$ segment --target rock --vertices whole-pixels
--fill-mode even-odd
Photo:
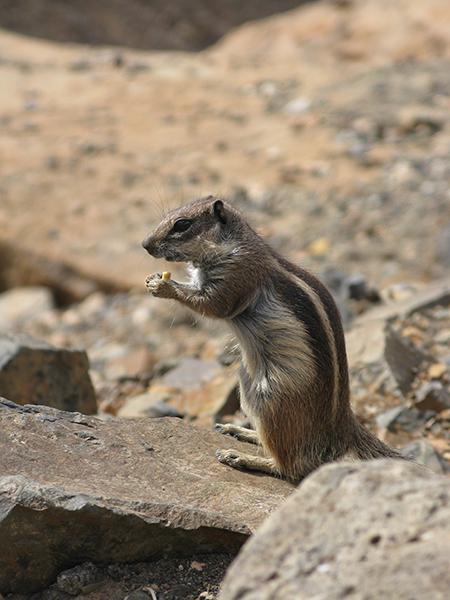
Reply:
[[[217,373],[208,381],[191,381],[183,374],[179,386],[172,386],[164,384],[165,376],[151,384],[149,391],[127,399],[124,404],[117,412],[118,417],[132,418],[137,417],[180,417],[187,416],[199,419],[199,423],[212,428],[212,423],[221,422],[224,415],[232,415],[240,408],[239,393],[239,386],[237,382],[237,368],[222,369]],[[186,389],[182,385],[183,381],[187,382]]]
[[[400,430],[412,432],[424,426],[429,419],[435,415],[435,411],[422,411],[412,408],[402,406],[398,406],[380,414],[376,418],[377,425],[381,429],[388,429],[389,431],[396,432]]]
[[[40,314],[50,310],[54,308],[52,293],[48,288],[42,287],[19,287],[7,291],[0,294],[0,331],[6,331],[11,328],[11,325],[23,324],[31,318],[35,318]]]
[[[415,311],[436,306],[440,304],[448,304],[450,300],[450,279],[447,278],[433,283],[416,293],[413,297],[397,302],[380,306],[372,309],[353,321],[351,330],[346,336],[348,359],[351,367],[363,364],[368,365],[384,360],[385,338],[385,329],[387,321],[396,317],[405,317]]]
[[[168,403],[181,413],[188,415],[196,420],[197,424],[211,428],[214,422],[222,422],[222,416],[234,414],[239,408],[239,396],[237,390],[238,385],[237,380],[237,368],[231,367],[221,372],[210,381],[204,384],[198,389],[184,389],[173,390],[174,393]]]
[[[0,592],[29,593],[41,589],[54,580],[59,572],[83,561],[91,561],[98,564],[144,561],[175,554],[189,556],[195,553],[226,552],[235,553],[252,531],[291,493],[293,486],[281,480],[237,471],[222,465],[215,459],[215,449],[228,447],[255,453],[255,448],[213,432],[198,429],[178,419],[111,419],[107,421],[46,407],[22,406],[3,400],[0,408]]]
[[[437,237],[437,243],[436,254],[438,259],[442,264],[447,265],[450,263],[450,225],[440,231]]]
[[[52,290],[52,294],[58,304],[65,305],[82,299],[99,290],[107,292],[122,291],[125,287],[100,277],[92,277],[80,271],[63,261],[51,259],[34,253],[30,248],[24,249],[22,244],[12,244],[0,239],[0,289],[16,288],[22,286],[28,286],[45,287]]]
[[[215,361],[209,361],[193,358],[184,358],[177,366],[162,377],[162,383],[175,388],[186,389],[200,388],[202,383],[210,381],[221,371],[220,365]]]
[[[443,114],[438,111],[422,108],[424,107],[413,107],[409,106],[400,110],[398,122],[401,133],[406,134],[413,134],[432,135],[440,131],[445,124],[445,118]]]
[[[164,389],[155,389],[146,393],[131,397],[126,400],[125,404],[121,407],[117,413],[118,417],[130,418],[141,417],[158,417],[169,416],[182,418],[184,415],[165,402],[170,398],[170,392]]]
[[[175,408],[163,401],[161,401],[148,408],[147,416],[154,418],[166,417],[183,418],[186,416],[185,414],[180,412]]]
[[[134,348],[123,346],[123,352],[109,361],[105,369],[105,376],[109,379],[123,379],[150,376],[153,370],[155,362],[155,358],[152,352],[145,346],[141,346]]]
[[[447,370],[447,366],[445,364],[441,363],[435,363],[431,365],[430,365],[428,369],[428,376],[432,379],[440,379],[445,374]]]
[[[401,454],[406,457],[411,459],[419,464],[427,467],[437,474],[445,473],[450,470],[450,466],[435,449],[432,445],[423,440],[418,440],[408,444],[401,449]]]
[[[377,415],[376,418],[377,427],[380,429],[389,429],[394,424],[396,419],[403,412],[401,411],[407,410],[407,407],[401,406],[397,406],[392,408]]]
[[[125,600],[151,600],[155,598],[156,596],[154,595],[152,596],[148,593],[142,590],[137,590],[127,595],[124,599]]]
[[[444,387],[440,381],[430,381],[422,384],[422,385],[419,389],[415,391],[415,398],[414,407],[422,411],[431,410],[431,411],[440,412],[446,409],[450,408],[450,391]]]
[[[97,412],[95,393],[89,374],[89,363],[87,355],[84,351],[57,348],[24,335],[5,335],[0,337],[0,394],[10,400],[19,404],[43,404],[66,410],[76,410],[89,415]]]
[[[67,570],[59,574],[57,578],[57,588],[58,590],[74,596],[90,591],[97,585],[102,582],[105,578],[102,572],[97,566],[90,562],[87,562]]]
[[[353,274],[346,279],[346,283],[348,290],[348,295],[350,299],[359,300],[366,300],[373,303],[377,303],[381,301],[380,293],[373,287],[369,285],[364,275],[360,274]]]
[[[313,256],[318,257],[326,255],[330,249],[330,243],[328,239],[324,237],[322,237],[315,240],[309,245],[307,249],[309,253]]]
[[[214,420],[217,424],[223,421],[223,417],[235,414],[240,408],[240,396],[239,385],[236,381],[231,381],[231,384],[227,386],[223,399],[222,405],[218,407],[218,409],[214,416]]]
[[[234,414],[239,408],[238,379],[238,365],[234,364],[226,368],[216,361],[191,358],[184,358],[175,368],[170,370],[163,376],[153,381],[146,396],[134,401],[129,400],[119,412],[119,416],[137,416],[141,414],[148,414],[147,409],[162,399],[180,414],[198,419],[198,423],[211,428],[214,422],[221,421],[224,415]],[[140,412],[133,412],[136,408]]]
[[[389,460],[381,460],[357,463],[337,463],[324,466],[307,478],[298,489],[262,526],[243,548],[228,571],[223,584],[219,600],[234,600],[339,599],[347,597],[375,600],[380,598],[402,600],[417,598],[445,599],[450,585],[450,481],[412,463]]]
[[[390,303],[410,300],[417,292],[417,287],[410,283],[401,282],[392,284],[381,291],[381,297],[383,301]]]
[[[351,322],[353,318],[353,313],[349,307],[348,298],[348,291],[346,284],[347,276],[341,271],[336,268],[329,266],[320,273],[320,277],[323,282],[331,292],[338,307],[344,326]]]
[[[384,355],[391,371],[400,389],[405,396],[409,393],[416,378],[417,373],[423,364],[430,360],[427,355],[416,347],[407,336],[404,336],[389,322],[386,327],[385,348]]]
[[[311,109],[311,101],[307,98],[300,97],[292,100],[285,105],[283,110],[288,114],[292,115],[296,115],[304,113]]]

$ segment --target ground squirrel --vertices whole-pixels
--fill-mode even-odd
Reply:
[[[153,256],[171,261],[187,262],[190,275],[190,283],[179,283],[158,273],[149,276],[146,281],[147,290],[156,297],[175,299],[201,315],[226,320],[237,339],[241,350],[240,391],[242,409],[255,427],[255,431],[230,424],[216,426],[220,431],[248,442],[262,445],[266,456],[252,456],[233,450],[217,450],[217,456],[220,462],[234,467],[261,471],[297,481],[324,463],[343,458],[366,459],[402,456],[379,440],[357,421],[349,403],[349,380],[344,335],[338,310],[330,294],[323,284],[309,272],[296,266],[278,254],[253,230],[238,210],[223,200],[210,196],[189,203],[169,213],[143,243],[143,247]]]

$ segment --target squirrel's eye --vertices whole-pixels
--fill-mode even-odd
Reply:
[[[178,233],[186,231],[191,226],[192,222],[191,220],[187,219],[180,219],[175,222],[173,226],[172,231]]]

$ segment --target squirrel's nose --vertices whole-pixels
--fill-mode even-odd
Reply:
[[[142,241],[142,245],[143,247],[148,253],[156,258],[159,257],[159,254],[157,245],[155,241],[152,237],[153,236],[149,235]]]
[[[154,249],[154,243],[151,236],[147,236],[142,242],[142,245],[145,250],[151,254],[153,254],[152,253]]]

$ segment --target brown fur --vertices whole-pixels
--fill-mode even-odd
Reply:
[[[348,370],[343,330],[337,308],[328,290],[310,273],[294,265],[276,253],[248,224],[239,212],[229,204],[210,196],[193,202],[169,213],[143,244],[152,256],[191,263],[191,282],[186,284],[162,280],[160,273],[147,278],[147,288],[155,296],[175,299],[202,315],[227,320],[239,343],[242,356],[241,379],[241,407],[253,422],[263,447],[274,462],[256,457],[241,456],[233,451],[218,452],[219,460],[233,466],[272,471],[293,480],[298,480],[322,464],[341,458],[367,459],[385,456],[400,457],[398,453],[384,444],[358,423],[350,407]],[[191,224],[184,233],[174,232],[173,226],[180,219],[189,219]],[[235,428],[224,426],[221,431],[239,436]],[[241,437],[250,436],[242,429]]]

